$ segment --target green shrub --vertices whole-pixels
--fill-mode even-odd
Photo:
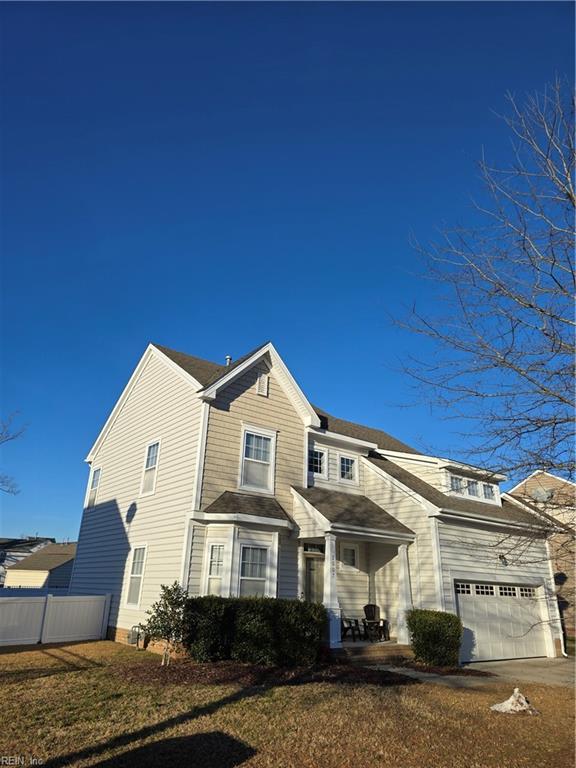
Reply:
[[[314,664],[318,659],[324,636],[327,619],[326,611],[322,605],[292,600],[265,598],[224,598],[211,596],[207,597],[188,598],[184,612],[183,644],[193,658],[201,662],[228,659],[264,665],[289,666],[308,666]]]
[[[440,611],[413,609],[407,613],[407,624],[411,637],[412,647],[416,660],[432,666],[451,667],[459,665],[459,654],[463,630],[460,618],[453,614]]]

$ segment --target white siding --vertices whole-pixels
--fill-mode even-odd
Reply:
[[[370,566],[373,572],[374,586],[374,601],[380,608],[382,618],[387,619],[390,625],[391,636],[396,636],[396,630],[399,584],[399,559],[396,547],[371,543],[369,549]]]
[[[396,456],[389,456],[392,461],[444,493],[448,490],[446,483],[446,472],[438,467],[437,463],[424,462],[412,460],[404,457],[400,458]]]
[[[415,493],[406,492],[392,481],[385,478],[367,462],[365,468],[365,495],[384,508],[387,512],[409,528],[416,534],[416,539],[408,548],[412,597],[415,607],[430,609],[438,609],[440,605],[436,587],[436,577],[434,565],[430,524],[427,512]]]
[[[280,534],[279,539],[278,568],[278,597],[294,599],[299,597],[298,592],[298,542],[296,538],[286,534]]]
[[[364,542],[351,542],[347,541],[337,541],[337,592],[340,608],[344,616],[352,618],[360,618],[364,616],[363,608],[369,601],[369,573],[368,544]],[[353,543],[358,546],[359,556],[358,570],[347,569],[343,567],[341,560],[342,545]]]
[[[169,584],[180,578],[186,514],[191,511],[199,429],[200,402],[189,383],[156,356],[151,355],[94,459],[93,465],[103,468],[95,507],[84,511],[70,592],[78,594],[110,592],[113,596],[109,624],[127,629],[146,619],[145,610],[157,599],[161,584]],[[125,607],[125,603],[131,548],[147,544],[146,560],[139,609]],[[155,491],[153,495],[139,496],[146,446],[157,439],[161,440]]]

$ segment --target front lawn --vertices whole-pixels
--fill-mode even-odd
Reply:
[[[496,683],[476,689],[454,690],[438,685],[416,683],[403,677],[342,666],[309,673],[267,670],[231,664],[194,665],[186,661],[174,661],[167,672],[159,667],[158,656],[107,641],[0,651],[0,688],[2,692],[2,726],[0,730],[0,756],[22,756],[28,766],[31,759],[42,760],[46,766],[184,766],[192,768],[229,768],[235,766],[279,768],[374,768],[558,768],[573,765],[573,695],[568,688],[526,684],[522,690],[541,713],[540,717],[502,715],[490,712],[489,705],[509,697],[512,685]]]

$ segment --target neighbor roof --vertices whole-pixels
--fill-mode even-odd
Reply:
[[[331,522],[344,526],[349,525],[395,533],[412,534],[411,530],[402,524],[386,511],[371,500],[362,495],[333,491],[318,487],[303,488],[295,486],[294,490]]]
[[[74,559],[76,551],[76,543],[62,544],[53,543],[46,546],[15,564],[10,566],[8,570],[21,570],[50,571]]]
[[[29,551],[30,549],[42,544],[52,543],[56,540],[53,538],[39,537],[37,538],[23,538],[19,539],[11,538],[0,538],[0,550],[7,551]]]
[[[283,521],[287,520],[292,522],[290,517],[276,499],[270,497],[225,491],[203,511],[206,513],[223,514],[241,514],[278,519]]]
[[[515,522],[533,525],[542,525],[542,520],[503,497],[501,507],[495,505],[443,493],[428,483],[392,461],[370,453],[368,461],[424,498],[439,508],[472,515],[479,517],[488,517],[506,522]]]

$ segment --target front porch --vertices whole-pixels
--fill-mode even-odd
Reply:
[[[330,648],[337,649],[342,647],[341,618],[358,621],[361,627],[365,617],[364,606],[371,604],[378,606],[381,618],[388,622],[390,635],[401,644],[409,644],[405,615],[412,606],[408,554],[409,544],[414,541],[414,533],[365,496],[312,487],[293,489],[294,503],[293,512],[299,528],[298,555],[298,590],[301,598],[314,602],[323,602],[328,612],[330,629],[329,638]]]

